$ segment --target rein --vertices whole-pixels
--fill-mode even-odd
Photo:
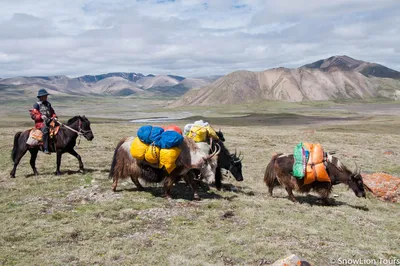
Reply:
[[[62,126],[65,127],[70,130],[76,133],[80,136],[84,136],[86,133],[90,132],[90,130],[88,131],[82,129],[81,126],[82,123],[79,119],[79,124],[78,129],[79,127],[78,131],[58,121],[56,122],[58,123]]]
[[[81,132],[81,128],[80,131],[78,131],[62,123],[57,121],[61,126],[65,127],[70,130],[76,133],[81,136],[82,135],[83,135],[85,134]]]
[[[85,134],[90,131],[86,131],[81,128],[81,126],[82,122],[79,120],[78,130],[76,130],[70,127],[69,126],[58,121],[57,122],[60,126],[64,127],[76,133],[79,137],[78,143],[77,145],[79,146],[81,140],[81,136],[85,136]]]

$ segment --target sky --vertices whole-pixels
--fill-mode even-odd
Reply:
[[[400,0],[394,0],[238,0],[36,0],[0,0],[0,77],[65,75],[71,77],[116,72],[131,72],[147,74],[169,74],[191,77],[222,75],[238,70],[260,71],[276,67],[296,67],[335,55],[347,55],[356,59],[379,63],[400,72]]]

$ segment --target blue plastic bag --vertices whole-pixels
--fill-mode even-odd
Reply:
[[[175,131],[165,131],[161,134],[161,138],[157,141],[154,144],[162,149],[168,149],[179,146],[183,141],[184,139],[182,135]]]

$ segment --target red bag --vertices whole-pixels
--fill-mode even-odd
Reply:
[[[165,131],[175,131],[182,135],[182,131],[179,126],[175,125],[169,125],[165,127],[163,127]]]

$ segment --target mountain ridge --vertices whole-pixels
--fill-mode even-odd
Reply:
[[[296,68],[287,68],[279,67],[256,72],[246,71],[235,71],[198,90],[191,90],[170,105],[170,107],[178,107],[188,105],[195,105],[206,106],[222,104],[232,104],[249,103],[267,100],[274,100],[298,102],[303,101],[347,99],[363,99],[379,97],[394,99],[400,99],[400,79],[395,78],[399,72],[374,63],[369,63],[346,56],[335,56]]]

